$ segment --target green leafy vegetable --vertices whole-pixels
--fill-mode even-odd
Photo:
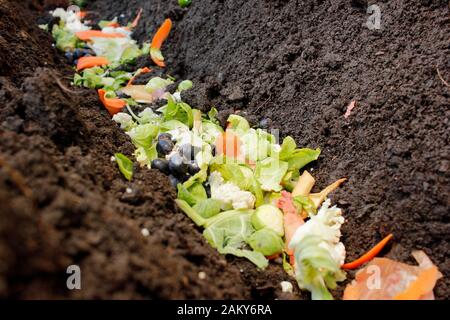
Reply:
[[[221,213],[208,220],[203,234],[207,241],[221,253],[224,254],[232,254],[241,257],[247,258],[260,268],[265,268],[269,263],[262,253],[245,249],[245,244],[254,231],[250,222],[252,211],[248,210],[234,210]]]
[[[64,51],[74,50],[77,46],[79,41],[78,36],[77,38],[75,34],[68,30],[63,27],[58,26],[60,25],[55,24],[52,29],[52,36],[55,40],[56,46],[59,50]]]
[[[227,121],[229,124],[229,128],[236,131],[240,131],[240,132],[244,133],[250,129],[250,126],[247,120],[241,116],[233,114],[228,117]]]
[[[120,171],[124,176],[129,182],[132,178],[133,172],[133,162],[127,157],[121,153],[116,153],[115,156],[116,161],[118,165]]]
[[[192,81],[188,80],[184,80],[178,84],[177,91],[180,92],[185,91],[191,89],[193,85]]]
[[[283,252],[284,244],[283,240],[279,234],[273,230],[269,228],[264,228],[257,231],[250,235],[250,236],[247,240],[247,242],[253,250],[260,252],[265,256],[269,256],[277,254]]]
[[[261,185],[262,190],[267,191],[277,191],[277,192],[282,190],[281,182],[288,169],[288,163],[283,161],[278,161],[276,158],[268,157],[257,164],[255,171],[255,175]]]
[[[165,121],[173,120],[177,120],[188,126],[191,129],[193,125],[193,115],[192,108],[187,104],[183,102],[177,103],[173,97],[170,94],[168,97],[168,103],[157,111],[163,112],[162,113]]]
[[[293,198],[294,203],[299,211],[301,213],[302,209],[306,211],[310,217],[316,214],[317,213],[317,209],[313,201],[308,197],[299,195],[294,197]]]
[[[180,199],[176,199],[175,201],[178,206],[197,226],[204,226],[206,223],[207,219],[204,218],[199,214],[185,201]]]
[[[128,131],[127,134],[129,135],[136,147],[142,147],[145,149],[149,148],[152,144],[153,138],[155,138],[157,134],[159,129],[157,125],[152,124],[148,123],[150,124],[142,124],[135,127]]]
[[[281,150],[279,156],[281,161],[282,160],[287,160],[292,157],[293,154],[297,146],[296,145],[295,141],[291,136],[287,136],[286,139],[285,137],[281,146]]]
[[[284,231],[283,214],[278,208],[273,205],[269,204],[265,204],[258,207],[252,216],[251,221],[254,228],[258,230],[265,228],[271,229],[275,232],[280,236],[284,236]]]
[[[190,205],[192,206],[202,201],[207,199],[207,195],[205,190],[202,184],[197,182],[188,187],[187,187],[183,184],[178,184],[177,189],[178,187],[178,198],[185,201]]]
[[[192,0],[178,0],[178,3],[180,7],[184,8],[188,6],[192,3]]]
[[[320,149],[312,150],[314,149],[305,148],[301,148],[303,149],[296,149],[291,155],[288,159],[289,169],[290,170],[298,170],[305,166],[307,164],[315,160],[317,160],[320,154]]]
[[[200,215],[205,218],[209,218],[214,216],[218,214],[220,212],[222,204],[221,201],[215,199],[209,198],[210,199],[205,199],[198,202],[194,205],[193,209]]]

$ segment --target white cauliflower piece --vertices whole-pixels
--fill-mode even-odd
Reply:
[[[123,130],[130,128],[134,123],[133,119],[132,118],[129,114],[120,112],[113,116],[112,120],[119,124],[120,124],[121,129],[125,129]]]
[[[74,33],[81,31],[91,30],[89,29],[91,28],[87,26],[81,22],[79,17],[75,11],[69,10],[67,11],[61,8],[57,8],[52,12],[52,16],[55,17],[59,17],[65,24],[65,28],[70,31]]]
[[[323,204],[317,214],[296,230],[289,245],[289,247],[293,249],[307,236],[313,235],[319,237],[323,240],[320,244],[321,247],[329,251],[330,255],[341,265],[344,263],[346,254],[344,245],[340,241],[341,232],[340,229],[345,220],[340,209],[335,206],[330,208],[330,201],[328,198]]]
[[[212,172],[208,180],[211,187],[211,198],[216,199],[222,201],[223,205],[222,209],[224,210],[231,205],[235,209],[251,209],[254,207],[256,199],[254,195],[250,192],[241,190],[238,186],[230,182],[225,183],[223,178],[219,172]]]

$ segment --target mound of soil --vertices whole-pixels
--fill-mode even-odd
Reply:
[[[310,168],[317,179],[317,189],[345,175],[350,180],[330,198],[344,209],[347,220],[343,230],[343,239],[351,261],[392,231],[396,240],[386,253],[389,257],[413,263],[409,255],[413,249],[424,249],[444,275],[434,291],[439,299],[450,297],[450,264],[448,260],[450,226],[448,216],[450,183],[448,118],[449,88],[440,78],[450,80],[448,7],[445,1],[381,1],[381,30],[369,30],[365,24],[368,17],[366,1],[342,0],[301,3],[294,1],[196,1],[187,9],[180,9],[175,1],[139,1],[100,0],[88,2],[91,19],[110,18],[123,14],[131,20],[141,6],[145,10],[135,36],[140,40],[148,40],[162,20],[167,17],[174,19],[174,28],[163,49],[170,75],[193,80],[196,87],[187,99],[191,105],[204,110],[216,105],[222,116],[239,110],[256,124],[280,129],[282,136],[291,135],[302,145],[322,148],[321,158]],[[4,49],[0,54],[0,253],[0,297],[29,298],[308,298],[308,294],[282,294],[279,281],[290,280],[277,262],[262,272],[245,260],[221,256],[206,243],[198,229],[174,205],[175,194],[166,177],[155,171],[138,169],[132,182],[125,181],[110,158],[114,152],[132,153],[133,148],[127,137],[99,104],[95,91],[70,88],[71,70],[52,46],[50,37],[33,22],[46,10],[62,1],[19,2],[0,0],[0,41]],[[66,287],[66,267],[78,264],[82,271],[82,290],[69,291]],[[349,118],[344,118],[346,107],[353,100],[358,101]],[[142,227],[149,230],[147,238],[141,234]],[[206,272],[206,279],[199,279],[198,272]],[[338,298],[342,291],[341,285],[335,294]]]

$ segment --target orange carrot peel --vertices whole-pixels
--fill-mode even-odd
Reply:
[[[103,32],[100,30],[87,30],[85,31],[80,31],[75,33],[75,34],[80,40],[85,41],[90,40],[93,38],[124,38],[125,36],[124,34],[116,32],[110,33]]]
[[[132,83],[139,74],[148,73],[152,72],[152,69],[151,69],[147,67],[143,67],[145,68],[138,69],[138,70],[130,80],[128,81],[127,86],[133,85],[132,84]]]
[[[100,89],[98,90],[99,98],[105,107],[111,115],[114,115],[121,111],[126,105],[126,103],[124,100],[117,98],[108,98],[104,95],[106,95],[106,91],[104,89]]]
[[[436,283],[442,276],[438,269],[423,251],[413,251],[412,255],[419,264],[418,266],[414,266],[396,261],[386,258],[375,258],[364,268],[358,271],[355,278],[345,289],[343,297],[344,300],[434,300],[434,295],[433,290]]]
[[[141,17],[141,15],[143,10],[144,9],[140,8],[137,15],[131,24],[130,27],[133,28],[137,27],[138,24]]]
[[[79,71],[88,68],[99,66],[107,65],[110,63],[108,59],[104,57],[98,56],[86,56],[84,57],[80,57],[78,60],[77,67],[77,71]]]
[[[387,236],[371,249],[359,258],[352,262],[348,263],[342,265],[342,268],[350,270],[355,269],[373,259],[386,245],[392,238],[393,236],[394,235],[390,234]]]
[[[151,58],[155,64],[161,67],[165,67],[164,58],[160,50],[163,43],[165,41],[169,34],[172,26],[172,23],[170,19],[166,19],[157,31],[154,36],[151,43],[150,52]]]

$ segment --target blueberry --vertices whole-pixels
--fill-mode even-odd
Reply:
[[[175,175],[182,176],[186,174],[187,174],[188,169],[188,165],[184,162],[184,160],[180,154],[176,153],[170,158],[169,163],[169,168],[171,173]]]
[[[66,51],[65,54],[65,56],[69,62],[72,62],[73,60],[73,53],[70,51]]]
[[[176,188],[178,183],[179,183],[179,181],[175,176],[171,175],[169,175],[169,180],[171,184],[174,188]]]
[[[200,169],[196,161],[193,161],[189,163],[188,167],[188,171],[190,175],[194,175],[200,171]]]
[[[73,61],[73,64],[76,65],[78,64],[78,59],[77,59]]]
[[[154,159],[151,163],[151,168],[156,169],[165,174],[169,174],[170,172],[169,167],[169,163],[167,160],[157,158],[159,159]]]
[[[172,141],[171,140],[167,140],[163,139],[165,140],[158,140],[158,142],[156,146],[156,150],[157,150],[159,156],[162,157],[170,153],[172,150],[174,146]]]
[[[73,58],[76,59],[80,58],[81,57],[80,52],[81,52],[80,49],[75,49],[73,52]]]
[[[172,135],[169,133],[161,133],[160,135],[159,133],[158,140],[158,141],[163,140],[167,140],[172,141]]]
[[[120,14],[117,20],[117,22],[121,25],[125,25],[127,24],[126,22],[126,18],[125,20],[126,16],[124,14]]]

